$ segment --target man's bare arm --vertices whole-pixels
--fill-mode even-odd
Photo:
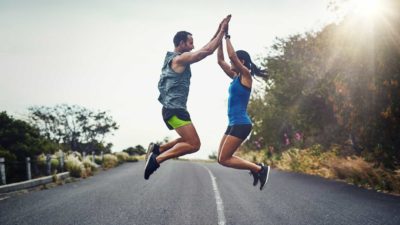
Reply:
[[[187,52],[182,54],[174,59],[175,63],[183,66],[189,64],[191,64],[197,62],[214,53],[222,39],[224,35],[224,33],[228,26],[229,21],[231,16],[229,14],[222,22],[219,27],[219,29],[217,33],[213,39],[199,50],[192,52]]]

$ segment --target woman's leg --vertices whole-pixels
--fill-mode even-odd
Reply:
[[[243,159],[239,157],[233,155],[243,141],[242,139],[229,135],[224,135],[224,136],[221,141],[220,146],[218,157],[218,162],[222,165],[233,168],[239,169],[250,170],[253,172],[257,173],[261,170],[261,166]]]
[[[220,143],[218,151],[218,154],[217,159],[219,163],[219,161],[220,155],[222,147],[225,142],[227,136],[225,133],[220,142]]]

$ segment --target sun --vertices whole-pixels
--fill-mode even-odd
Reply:
[[[365,18],[369,18],[371,19],[377,16],[381,13],[382,9],[382,3],[381,5],[382,0],[381,1],[377,0],[354,0],[350,1],[350,8],[354,13],[354,14]]]

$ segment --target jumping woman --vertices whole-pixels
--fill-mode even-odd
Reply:
[[[221,40],[218,50],[218,63],[222,69],[232,80],[229,88],[228,111],[229,125],[220,143],[218,154],[218,161],[221,165],[237,169],[250,170],[254,179],[253,184],[255,187],[259,181],[260,183],[260,190],[262,190],[268,179],[270,170],[270,166],[266,166],[262,163],[253,163],[234,155],[235,152],[250,133],[252,128],[252,123],[247,112],[247,107],[251,94],[253,76],[266,77],[265,71],[259,69],[252,61],[249,54],[245,51],[241,50],[235,52],[230,39],[230,35],[226,32],[225,36],[227,53],[231,62],[231,66],[224,60],[223,45]]]

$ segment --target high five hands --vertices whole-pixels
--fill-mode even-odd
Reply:
[[[221,27],[222,31],[226,34],[228,33],[229,24],[231,17],[230,13],[225,19],[224,17],[224,19],[221,23]]]

